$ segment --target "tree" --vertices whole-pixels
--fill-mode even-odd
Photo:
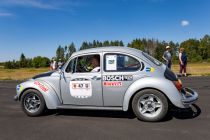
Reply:
[[[71,55],[75,52],[76,52],[76,48],[73,42],[67,47],[66,60],[68,60]]]
[[[210,36],[209,35],[205,35],[200,41],[199,50],[199,54],[201,55],[203,60],[205,60],[210,59]]]
[[[200,41],[196,39],[189,39],[185,41],[180,44],[180,47],[185,49],[186,52],[188,56],[188,61],[195,62],[201,61],[202,59],[202,58],[199,53],[199,47]]]
[[[124,44],[122,40],[119,42],[119,46],[124,46]]]
[[[45,67],[49,66],[50,62],[49,58],[45,57],[37,56],[38,57],[34,57],[32,61],[32,66],[36,68]]]
[[[8,61],[4,63],[4,68],[7,69],[15,69],[19,68],[19,61],[12,60],[14,61]]]
[[[63,62],[64,61],[65,51],[63,47],[59,46],[56,51],[56,54],[57,62],[60,58]]]
[[[79,50],[82,50],[90,48],[89,44],[87,42],[83,42],[82,45]]]
[[[138,49],[143,51],[145,47],[145,46],[142,41],[141,39],[135,39],[130,43],[128,43],[128,47]]]
[[[20,67],[23,68],[27,67],[27,61],[25,56],[22,52],[21,54],[19,62],[20,60]]]
[[[158,41],[153,39],[149,39],[148,41],[147,39],[147,43],[146,47],[148,54],[152,55],[150,56],[155,56],[155,49],[156,51]]]
[[[107,40],[103,42],[103,46],[110,46],[110,44],[108,40]]]
[[[29,58],[25,60],[27,60],[27,67],[29,68],[33,67],[32,62],[32,60],[33,59]]]
[[[10,61],[8,61],[4,63],[4,68],[7,69],[12,69],[12,62]]]

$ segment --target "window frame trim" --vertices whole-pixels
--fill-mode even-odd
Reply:
[[[91,74],[98,73],[100,74],[102,71],[102,69],[101,69],[103,65],[102,63],[104,62],[101,61],[103,58],[103,56],[101,52],[92,52],[90,53],[85,53],[74,56],[71,58],[70,59],[68,62],[68,63],[69,64],[71,60],[76,59],[75,65],[74,68],[74,72],[73,73],[69,72],[69,73],[74,74],[88,74],[93,73]],[[100,70],[99,72],[76,72],[76,69],[78,57],[87,56],[89,55],[99,55],[100,59]],[[69,65],[67,65],[65,68],[65,71],[68,66]],[[66,70],[65,73],[67,73]]]

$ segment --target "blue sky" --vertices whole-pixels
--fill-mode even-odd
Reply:
[[[123,40],[125,44],[136,38],[153,38],[161,40],[180,42],[189,38],[201,38],[206,34],[210,34],[210,0],[0,0],[0,62],[14,59],[18,60],[22,52],[28,57],[33,57],[38,55],[52,57],[55,55],[55,51],[58,45],[67,45],[74,42],[78,48],[83,41],[89,41],[98,40],[102,41],[107,40]]]

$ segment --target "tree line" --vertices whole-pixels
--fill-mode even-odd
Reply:
[[[185,49],[186,52],[188,57],[188,61],[191,62],[198,62],[205,61],[210,62],[210,36],[206,34],[203,38],[199,39],[192,38],[179,43],[171,41],[168,42],[164,41],[160,41],[156,39],[137,38],[128,43],[126,46],[127,47],[135,48],[143,51],[146,52],[161,61],[162,61],[162,56],[166,46],[169,45],[171,48],[172,57],[174,62],[178,62],[178,52],[180,47]],[[4,63],[4,67],[9,69],[18,68],[26,68],[33,67],[37,68],[42,67],[46,67],[50,65],[50,61],[51,61],[49,58],[45,57],[38,56],[33,58],[26,58],[24,54],[22,53],[19,60],[18,61],[12,60],[14,61],[9,61]],[[118,40],[112,41],[106,40],[102,42],[97,40],[94,40],[91,42],[84,41],[78,50],[82,50],[86,49],[93,48],[108,46],[120,46],[125,47],[125,46],[122,40]],[[64,62],[67,61],[72,54],[73,53],[77,51],[76,47],[74,43],[69,44],[71,45],[62,46],[58,46],[58,47],[55,54],[56,54],[54,58],[55,60]]]
[[[22,53],[19,60],[8,61],[4,63],[4,68],[9,69],[27,68],[28,68],[35,67],[33,68],[45,67],[49,66],[50,60],[49,58],[45,57],[39,56],[32,58],[26,58],[24,54]]]

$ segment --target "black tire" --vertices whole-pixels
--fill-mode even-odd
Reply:
[[[137,117],[139,119],[143,121],[155,122],[158,121],[162,120],[166,115],[168,111],[168,101],[164,94],[156,90],[152,89],[146,89],[137,93],[134,97],[132,101],[132,108],[134,113]],[[156,103],[151,103],[150,102],[150,100],[145,100],[145,99],[148,95],[148,99],[150,96],[155,99],[152,100]],[[160,104],[162,104],[161,107],[157,107],[156,109],[156,104],[160,106]],[[148,107],[149,106],[151,107],[151,110],[148,110]],[[146,112],[143,111],[147,110]],[[151,111],[152,109],[153,111],[153,112]],[[151,116],[148,115],[152,114],[151,115]],[[141,104],[140,102],[141,100]],[[149,104],[151,105],[147,105]]]
[[[21,97],[21,106],[24,112],[29,116],[34,117],[39,116],[43,114],[46,108],[46,106],[45,101],[42,95],[39,91],[32,89],[28,89],[30,90],[26,90]],[[35,106],[37,107],[36,111],[34,108],[34,111],[29,111],[31,110],[27,109],[28,104],[29,104],[26,100],[30,98],[33,98],[34,96],[37,101],[38,102],[39,100],[40,104]],[[30,101],[30,105],[31,103],[33,101]]]

